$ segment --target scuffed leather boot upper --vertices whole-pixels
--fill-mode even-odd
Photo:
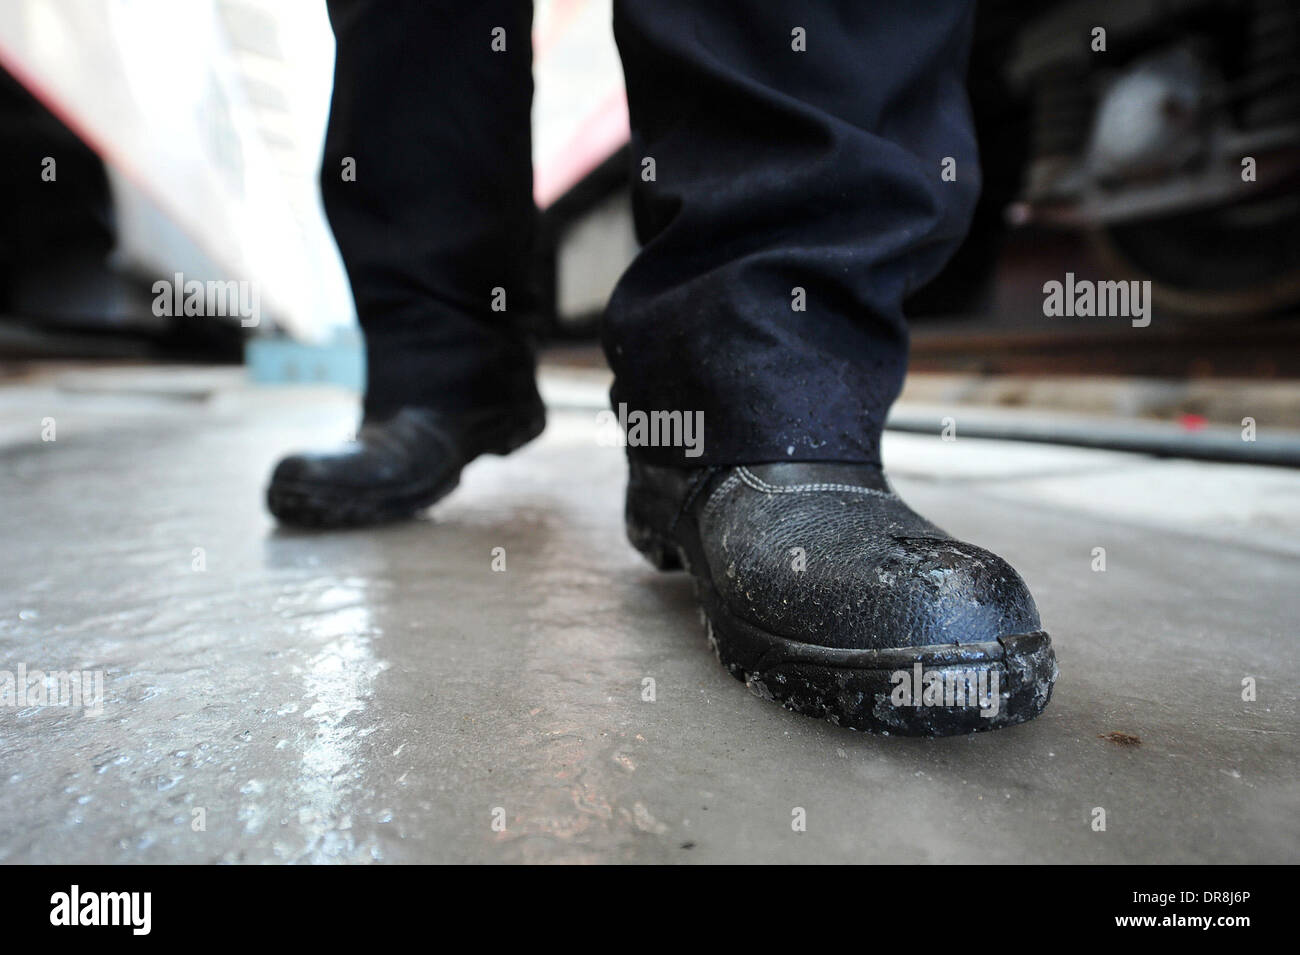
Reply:
[[[695,509],[700,541],[713,583],[731,613],[764,630],[796,640],[837,648],[890,648],[987,642],[1040,629],[1039,615],[1027,587],[1015,570],[994,553],[955,539],[910,509],[895,495],[879,469],[864,465],[810,464],[769,464],[732,468]]]
[[[385,421],[363,423],[356,439],[333,451],[290,455],[280,462],[272,477],[272,484],[301,483],[318,483],[346,487],[368,488],[401,485],[422,480],[435,480],[445,473],[454,473],[464,464],[455,440],[437,415],[424,409],[406,408]]]

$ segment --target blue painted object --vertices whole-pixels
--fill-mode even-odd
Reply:
[[[253,337],[245,344],[245,362],[251,380],[258,384],[288,385],[299,384],[330,384],[361,392],[365,385],[365,357],[364,344],[355,328],[339,330],[330,341],[319,344],[306,343],[280,337],[269,338]]]

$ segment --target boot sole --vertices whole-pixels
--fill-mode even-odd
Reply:
[[[461,472],[457,470],[441,481],[417,483],[397,488],[371,489],[312,483],[279,482],[268,487],[266,498],[268,509],[277,520],[287,525],[316,529],[358,527],[392,522],[409,518],[439,501],[458,486]],[[515,420],[487,429],[464,464],[483,454],[506,455],[528,443],[542,433],[545,427],[545,411],[539,411],[522,424]]]
[[[1058,670],[1050,638],[1045,631],[1005,636],[989,643],[935,645],[889,649],[836,649],[801,642],[762,630],[732,614],[716,591],[702,556],[635,519],[629,508],[628,535],[634,546],[659,570],[690,570],[709,645],[725,668],[759,697],[779,704],[789,710],[853,729],[885,735],[947,736],[986,731],[1022,723],[1040,715],[1050,700]],[[933,672],[942,685],[958,688],[972,702],[978,689],[997,687],[997,700],[983,710],[977,705],[896,705],[895,698],[899,685],[922,686],[921,679]]]

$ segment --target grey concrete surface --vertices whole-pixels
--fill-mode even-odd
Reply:
[[[596,445],[594,417],[571,388],[543,438],[515,456],[474,463],[457,493],[421,521],[372,531],[312,534],[278,531],[260,504],[266,473],[281,452],[344,435],[354,423],[351,400],[335,392],[246,388],[233,372],[57,373],[0,389],[0,670],[103,671],[103,708],[0,704],[0,862],[1296,862],[1300,843],[1297,725],[1300,475],[1285,471],[1161,461],[1073,449],[891,435],[885,450],[901,493],[943,527],[1004,554],[1032,585],[1062,668],[1054,702],[1037,722],[999,732],[937,741],[866,736],[792,715],[751,695],[711,658],[684,577],[653,572],[622,539],[622,451]],[[1127,747],[1099,737],[1115,731],[1141,738]],[[1094,547],[1106,548],[1106,571],[1092,570]],[[505,548],[506,572],[491,570],[495,547]],[[1245,677],[1256,680],[1257,700],[1242,701]],[[806,832],[791,828],[794,809],[806,811]],[[1093,831],[1094,809],[1105,809],[1106,830]],[[655,680],[655,701],[642,700],[644,679]]]

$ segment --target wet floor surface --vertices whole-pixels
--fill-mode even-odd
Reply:
[[[867,736],[790,714],[751,695],[710,656],[686,578],[654,572],[622,538],[622,451],[598,445],[592,410],[555,410],[546,436],[513,457],[475,462],[453,496],[417,522],[364,532],[306,533],[278,531],[260,503],[264,480],[280,453],[344,435],[354,423],[351,401],[336,392],[249,389],[233,373],[179,372],[149,378],[73,373],[0,390],[0,670],[102,672],[102,706],[0,705],[0,862],[1221,862],[1296,861],[1300,844],[1297,623],[1300,612],[1300,474],[1276,470],[1163,461],[1100,452],[892,435],[885,448],[901,494],[944,528],[1003,554],[1031,584],[1062,668],[1053,704],[1033,724],[970,737],[928,740]],[[1105,547],[1106,571],[1093,571],[1095,547]],[[504,548],[505,572],[493,570],[495,548]],[[1256,699],[1242,700],[1245,679],[1253,677]]]

